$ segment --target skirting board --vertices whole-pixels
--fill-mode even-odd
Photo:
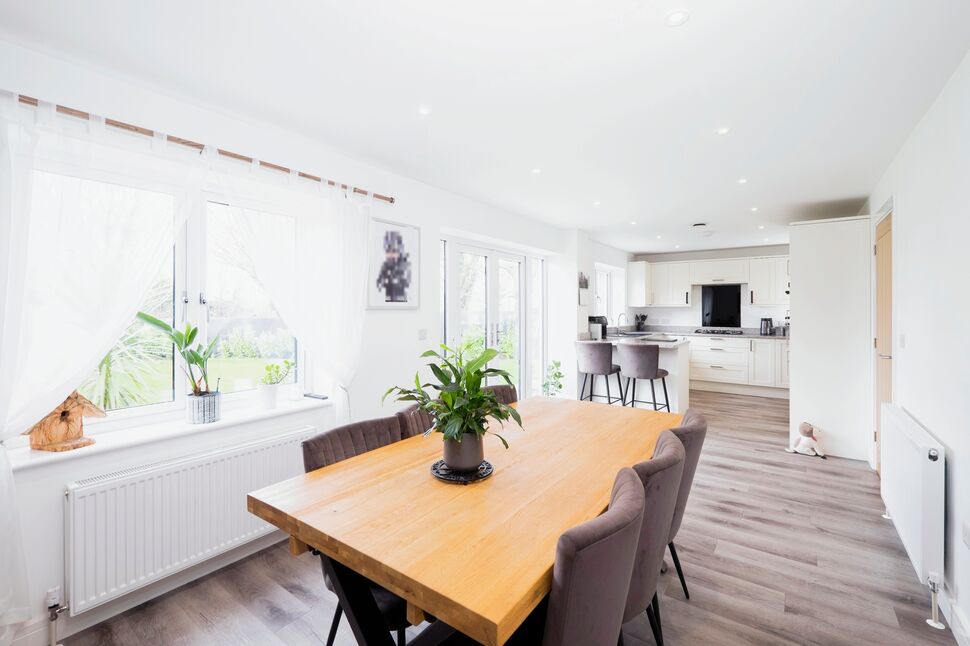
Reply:
[[[939,595],[939,602],[940,608],[953,634],[956,641],[959,646],[970,646],[970,633],[967,632],[970,628],[970,620],[963,616],[960,608],[951,603],[949,596],[945,590]]]
[[[287,537],[283,532],[275,531],[244,544],[235,549],[216,556],[188,569],[183,570],[156,583],[134,591],[110,603],[73,618],[63,615],[58,621],[58,637],[59,641],[155,598],[280,542]],[[46,646],[50,643],[49,636],[47,614],[30,619],[20,630],[10,646]]]
[[[770,387],[707,381],[691,380],[690,385],[691,389],[703,391],[745,395],[774,398],[783,399],[789,399],[789,388],[784,388]]]

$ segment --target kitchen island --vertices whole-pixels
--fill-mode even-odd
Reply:
[[[659,359],[659,368],[667,370],[669,374],[666,378],[667,392],[670,399],[670,411],[676,413],[684,413],[689,406],[690,376],[690,339],[683,336],[659,334],[626,333],[619,335],[608,335],[606,339],[614,345],[614,363],[618,362],[616,346],[620,344],[655,345],[660,346]],[[650,400],[649,382],[642,380],[637,386],[638,400]],[[663,389],[658,379],[655,383],[658,402],[663,403]],[[645,407],[642,403],[637,407]]]

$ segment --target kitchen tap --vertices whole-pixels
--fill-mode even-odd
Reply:
[[[620,321],[621,317],[626,317],[627,319],[627,324],[628,322],[628,318],[626,312],[622,312],[618,314],[617,319],[616,327],[618,332],[621,331]]]

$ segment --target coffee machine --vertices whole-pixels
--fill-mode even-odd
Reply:
[[[773,320],[770,318],[762,318],[760,326],[760,334],[763,336],[772,335],[774,332]]]
[[[598,340],[605,339],[607,335],[608,318],[604,316],[588,316],[588,322],[591,338],[594,340]]]

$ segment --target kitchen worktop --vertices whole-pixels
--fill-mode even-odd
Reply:
[[[676,335],[670,335],[677,340],[667,341],[649,338],[649,336],[625,335],[617,335],[611,334],[606,337],[606,340],[614,344],[622,343],[626,344],[649,345],[657,345],[662,348],[676,348],[690,343],[691,340],[680,334]]]
[[[665,326],[649,325],[644,327],[643,332],[665,333],[674,336],[689,336],[719,338],[742,338],[747,339],[754,338],[778,340],[789,340],[792,335],[784,336],[779,334],[773,335],[761,335],[759,328],[741,328],[742,334],[719,335],[713,334],[704,334],[694,332],[701,326]],[[624,327],[624,331],[633,330],[632,326],[629,328]]]

